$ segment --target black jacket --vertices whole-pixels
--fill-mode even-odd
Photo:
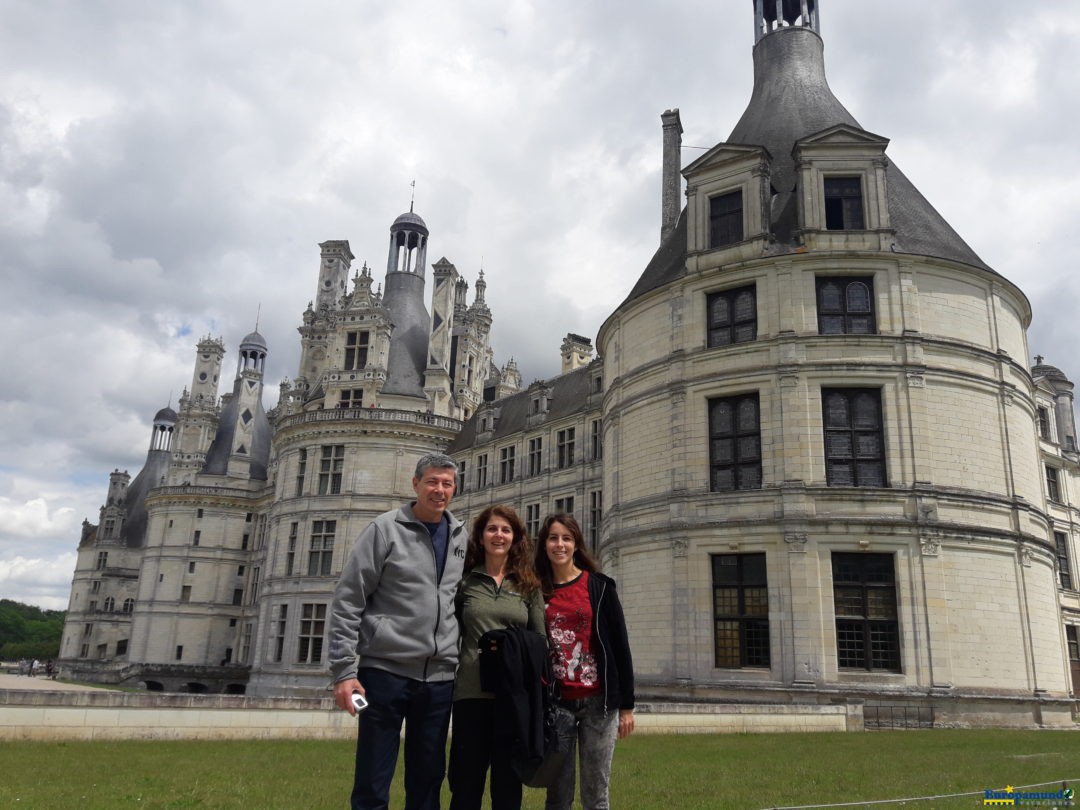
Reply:
[[[610,710],[634,708],[635,704],[633,665],[623,610],[617,594],[614,580],[601,573],[590,572],[588,578],[588,592],[593,614],[593,628],[594,639],[597,643],[597,655],[599,672],[604,688],[605,706]]]
[[[544,757],[545,684],[550,684],[552,680],[550,659],[548,654],[546,637],[520,626],[487,631],[480,639],[480,673],[481,689],[495,693],[495,744],[509,747],[511,761],[519,773],[534,770]]]

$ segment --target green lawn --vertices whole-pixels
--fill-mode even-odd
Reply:
[[[634,736],[618,744],[612,781],[612,804],[615,810],[691,810],[695,808],[764,808],[871,801],[968,792],[1076,778],[1080,789],[1080,732],[930,730],[848,733],[679,736]],[[85,743],[0,743],[0,808],[261,808],[345,808],[351,784],[353,745],[347,742],[272,741],[158,742],[125,741]],[[878,806],[918,808],[981,808],[981,795]],[[525,808],[543,808],[543,791],[526,789]],[[399,771],[391,806],[402,807]]]

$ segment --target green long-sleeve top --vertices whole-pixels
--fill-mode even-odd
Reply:
[[[478,641],[489,630],[518,626],[545,635],[544,602],[539,588],[526,598],[519,591],[514,579],[506,577],[500,587],[481,565],[467,572],[461,583],[456,596],[456,608],[460,630],[459,664],[456,676],[454,700],[478,698],[494,699],[494,694],[482,691],[480,686]]]

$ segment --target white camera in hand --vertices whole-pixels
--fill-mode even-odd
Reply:
[[[368,702],[365,697],[361,693],[354,691],[352,694],[351,698],[353,706],[357,714],[364,711],[368,706]]]

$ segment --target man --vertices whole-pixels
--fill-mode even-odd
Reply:
[[[349,554],[334,595],[328,629],[329,662],[337,707],[355,714],[351,696],[357,691],[369,702],[359,721],[355,774],[351,802],[352,810],[386,810],[397,758],[402,722],[406,723],[405,752],[405,810],[438,810],[445,769],[445,751],[457,661],[458,629],[453,600],[462,573],[467,537],[462,524],[447,510],[456,488],[456,463],[448,456],[432,453],[419,459],[412,482],[416,501],[378,516],[362,533]]]

